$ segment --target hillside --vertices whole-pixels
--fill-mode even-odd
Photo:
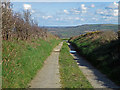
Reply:
[[[109,31],[107,30],[112,31],[113,31],[117,32],[118,30],[118,25],[112,24],[88,24],[84,25],[71,27],[45,27],[49,30],[48,31],[54,34],[59,36],[61,38],[69,38],[73,36],[75,36],[86,33],[86,32],[97,31],[95,30],[104,31]]]
[[[118,39],[118,35],[114,32],[110,31],[106,31],[102,32],[100,31],[96,31],[98,32],[93,32],[84,34],[79,36],[73,37],[68,41],[71,42],[71,43],[76,49],[79,53],[79,54],[83,56],[93,65],[97,68],[103,73],[107,75],[110,79],[114,81],[119,85],[120,81],[120,76],[119,78],[120,72],[120,60],[119,62],[120,54],[120,40]]]
[[[14,13],[10,7],[11,7],[11,3],[9,2],[4,2],[1,4],[5,7],[2,7],[2,48],[2,88],[27,88],[29,83],[34,77],[38,71],[39,70],[41,69],[46,59],[51,53],[54,47],[59,44],[60,40],[59,38],[49,33],[44,29],[40,28],[37,24],[33,23],[30,16],[30,12],[28,10],[23,12],[24,13],[23,17],[21,13]]]

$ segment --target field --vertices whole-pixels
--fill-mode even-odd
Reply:
[[[74,60],[72,56],[70,55],[69,50],[67,43],[64,43],[60,53],[60,62],[59,60],[60,67],[60,71],[61,79],[62,87],[65,88],[92,88],[91,84],[90,84],[83,74],[80,70],[77,64]]]
[[[117,38],[117,34],[114,32],[108,31],[110,32],[105,32],[97,31],[99,32],[95,32],[89,33],[75,37],[73,37],[69,40],[79,53],[79,54],[83,56],[93,65],[97,68],[103,73],[107,75],[108,77],[119,85],[120,81],[120,76],[119,78],[120,72],[120,58],[119,60],[120,56],[120,42]]]

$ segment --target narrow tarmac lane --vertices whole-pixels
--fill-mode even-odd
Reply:
[[[59,67],[59,52],[63,44],[63,42],[62,42],[55,48],[54,48],[53,52],[51,54],[47,59],[45,62],[44,66],[42,68],[37,74],[35,78],[33,79],[29,85],[30,85],[30,88],[60,88],[61,86],[60,82]]]
[[[79,53],[74,53],[76,54],[72,54],[72,55],[74,59],[75,61],[76,59],[77,64],[78,64],[80,69],[83,73],[94,88],[120,88],[120,87],[119,87],[116,85],[104,75],[96,69],[87,61],[79,55],[77,54]],[[70,49],[71,50],[75,50],[74,47],[71,46],[69,42],[68,45]]]

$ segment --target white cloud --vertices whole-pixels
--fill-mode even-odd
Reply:
[[[24,10],[28,10],[32,8],[30,4],[23,4]]]
[[[53,16],[42,16],[43,19],[48,19],[53,18]]]
[[[118,16],[118,9],[114,10],[114,11],[113,15],[116,16]]]
[[[59,18],[61,19],[57,18],[55,19],[58,21],[63,21],[61,20],[69,21],[73,20],[71,21],[78,20],[84,21],[84,19],[79,17],[68,17],[66,18]]]
[[[79,17],[74,17],[70,16],[72,17],[68,16],[70,17],[64,17],[56,18],[56,21],[70,21],[77,20],[81,20],[81,18]]]
[[[110,16],[113,14],[113,10],[100,9],[98,9],[96,13],[101,15],[105,15]]]
[[[95,12],[98,14],[104,14],[106,12],[101,9],[99,9]]]
[[[101,15],[110,17],[111,16],[118,16],[118,9],[105,9],[101,10],[103,9],[98,9],[96,12],[96,13]]]
[[[80,14],[80,11],[78,9],[74,8],[69,11],[73,14]]]
[[[117,9],[119,5],[117,2],[115,2],[111,4],[107,7],[105,8],[108,9]]]
[[[104,9],[100,11],[101,10],[97,11],[97,14],[100,14],[106,16],[110,16],[108,17],[113,16],[115,16],[113,17],[118,16],[118,8],[119,4],[116,2],[115,2],[111,4]]]
[[[82,18],[79,20],[84,21],[84,19]]]
[[[105,21],[115,20],[115,18],[111,17],[103,16],[105,17],[103,17]]]
[[[114,4],[117,8],[119,4],[116,2],[114,2]]]
[[[80,18],[78,17],[76,17],[75,20],[80,20]]]
[[[86,13],[87,11],[88,10],[83,10],[82,13]]]
[[[93,8],[96,6],[93,4],[90,6]]]
[[[69,10],[64,9],[64,13],[67,14],[79,14],[86,13],[88,8],[84,5],[86,4],[81,4],[81,7],[77,8],[73,8]]]
[[[88,8],[84,6],[86,5],[85,4],[81,4],[81,9],[86,10]]]
[[[64,13],[68,14],[70,13],[66,10],[64,10]]]
[[[91,19],[97,21],[99,19],[95,18],[93,18]]]
[[[35,13],[34,9],[33,11],[32,9],[31,13]]]
[[[85,7],[85,4],[81,4],[82,13],[86,13],[87,11],[87,7]]]
[[[80,14],[80,11],[75,10],[74,13],[76,14]]]
[[[84,5],[86,4],[80,4],[82,5],[78,8],[72,8],[70,11],[71,14],[79,14],[86,13],[88,8]]]

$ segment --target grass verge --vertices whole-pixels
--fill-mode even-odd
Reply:
[[[52,50],[60,41],[61,40],[52,39],[48,41],[47,41],[40,39],[38,41],[34,40],[30,42],[22,41],[16,42],[18,41],[3,41],[3,52],[2,59],[3,57],[2,70],[2,77],[3,75],[2,82],[3,88],[26,88],[28,84],[31,80],[35,76],[37,72],[43,65],[44,61],[50,54]]]
[[[62,87],[65,88],[92,88],[91,84],[90,84],[83,74],[80,70],[76,62],[74,61],[72,56],[70,55],[69,50],[67,43],[64,42],[63,46],[60,52],[60,57],[58,58],[60,58],[59,62],[60,66],[60,71],[61,79]]]

